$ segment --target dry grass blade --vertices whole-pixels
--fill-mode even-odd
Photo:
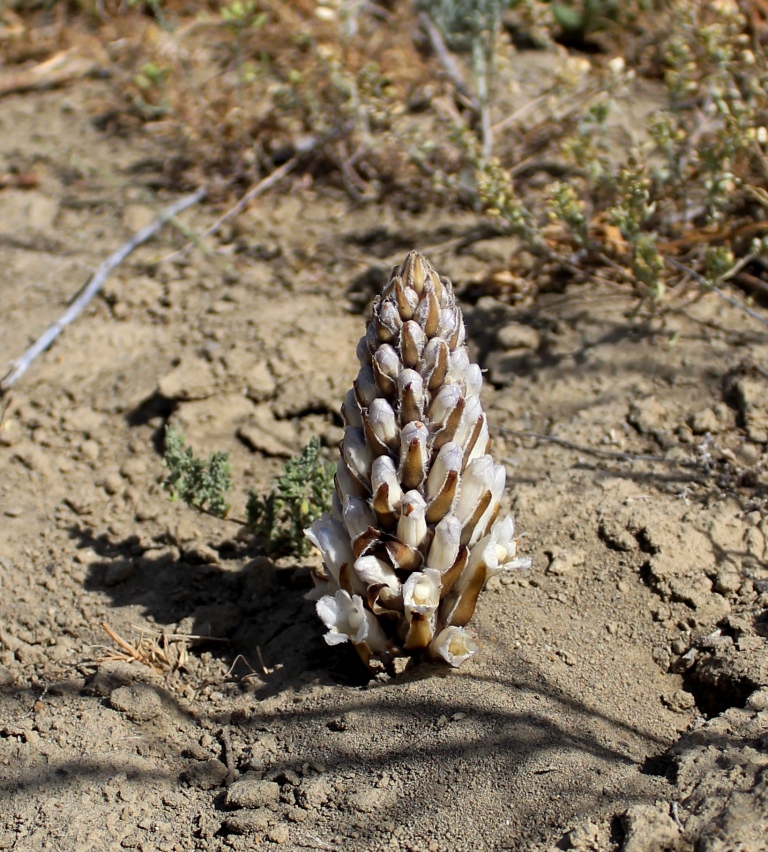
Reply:
[[[187,659],[187,646],[189,637],[185,635],[170,635],[163,632],[158,634],[148,633],[143,629],[133,645],[124,639],[105,622],[101,622],[101,627],[123,652],[111,652],[98,661],[119,660],[127,662],[138,662],[150,668],[158,674],[169,674],[184,667]]]
[[[86,76],[97,70],[98,66],[95,60],[78,55],[77,49],[69,49],[60,52],[31,68],[15,73],[8,73],[0,77],[0,97],[12,94],[55,87]]]

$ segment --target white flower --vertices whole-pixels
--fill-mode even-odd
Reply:
[[[494,576],[502,571],[507,571],[527,569],[532,565],[530,557],[517,558],[517,542],[514,536],[515,527],[513,517],[509,516],[494,525],[488,538],[493,541],[495,552],[495,565],[488,561],[488,578]]]
[[[415,572],[410,575],[403,587],[403,598],[406,617],[410,621],[414,612],[426,617],[430,617],[434,615],[440,603],[441,577],[440,572],[434,569],[429,568],[422,572]]]
[[[343,524],[329,515],[324,515],[319,519],[314,521],[310,528],[304,531],[307,537],[321,552],[326,569],[337,587],[339,583],[339,574],[344,565],[351,567],[355,560],[354,553],[352,549],[349,535]]]
[[[400,581],[391,565],[373,555],[368,555],[357,559],[354,565],[355,572],[367,586],[385,586],[397,595],[400,591]]]
[[[430,653],[434,659],[440,657],[454,667],[458,667],[470,657],[474,655],[479,649],[474,633],[464,628],[450,625],[435,636],[430,645]]]
[[[329,645],[336,645],[351,641],[356,645],[365,645],[371,654],[381,654],[387,650],[387,639],[377,619],[364,605],[362,598],[358,595],[350,595],[346,590],[338,590],[334,596],[326,595],[316,603],[316,611],[328,630],[324,638]]]

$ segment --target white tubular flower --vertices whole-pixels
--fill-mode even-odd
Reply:
[[[354,388],[357,399],[361,407],[368,407],[377,396],[379,392],[375,381],[375,377],[371,366],[365,364],[360,370],[354,384]]]
[[[375,556],[370,555],[358,558],[354,564],[354,571],[367,586],[385,586],[394,593],[399,593],[401,584],[394,570],[390,564]]]
[[[409,547],[418,548],[423,542],[427,536],[426,503],[420,493],[414,489],[404,494],[401,505],[401,512],[397,527],[397,536],[399,540]]]
[[[341,453],[349,468],[358,478],[365,482],[370,481],[370,473],[373,460],[373,452],[366,441],[364,431],[360,429],[348,427],[344,432],[341,447]]]
[[[474,396],[467,399],[461,422],[455,434],[454,439],[460,446],[464,447],[467,442],[472,436],[477,426],[478,421],[484,417],[481,403],[478,396]]]
[[[454,442],[448,442],[442,446],[434,460],[427,479],[426,486],[427,497],[432,500],[439,494],[443,487],[447,478],[451,472],[460,473],[463,455],[460,446]]]
[[[342,456],[337,465],[336,476],[335,478],[337,490],[341,499],[342,495],[354,494],[357,496],[363,496],[366,492],[363,482],[355,475],[353,475]]]
[[[435,614],[440,602],[441,579],[440,572],[434,569],[428,568],[424,571],[412,573],[403,585],[403,596],[406,618],[410,621],[414,612],[429,618]]]
[[[395,414],[390,404],[386,400],[379,398],[372,402],[368,409],[368,418],[371,429],[377,439],[384,445],[388,447],[396,447],[399,442],[399,432]]]
[[[480,366],[476,364],[470,364],[466,370],[464,377],[464,383],[467,397],[479,395],[483,382],[482,372]]]
[[[461,484],[458,499],[453,512],[460,521],[465,522],[472,514],[485,494],[491,491],[494,480],[494,464],[491,456],[487,455],[475,460],[468,464],[461,478]]]
[[[494,465],[493,483],[491,487],[491,500],[487,508],[478,522],[472,535],[469,542],[470,546],[474,546],[476,542],[488,532],[488,528],[498,515],[500,502],[504,492],[506,481],[506,471],[503,465]]]
[[[349,495],[344,498],[343,509],[342,508],[344,524],[353,543],[360,536],[367,532],[370,527],[375,525],[376,519],[374,513],[367,500],[353,495]]]
[[[449,361],[449,369],[446,377],[446,381],[454,383],[464,383],[466,374],[470,364],[469,354],[465,348],[457,349],[451,353]]]
[[[461,522],[454,515],[446,515],[437,525],[427,558],[427,565],[443,574],[449,570],[455,562],[459,552],[461,532]]]
[[[324,564],[329,575],[338,587],[340,570],[345,566],[352,566],[355,560],[349,534],[343,524],[328,515],[325,515],[319,519],[314,521],[310,527],[304,531],[306,536],[321,552]]]
[[[497,565],[495,569],[488,572],[488,578],[502,571],[524,570],[531,567],[531,557],[517,557],[517,542],[514,536],[515,527],[513,517],[508,515],[505,519],[494,524],[491,535],[495,543]]]
[[[461,387],[457,384],[447,384],[440,389],[431,402],[428,413],[431,424],[435,430],[444,425],[458,404],[462,396]]]
[[[390,456],[381,456],[373,462],[371,476],[371,482],[372,492],[374,496],[378,493],[381,486],[387,485],[387,498],[391,507],[398,508],[402,500],[402,490],[397,475],[396,465]]]
[[[328,645],[336,645],[351,641],[356,645],[365,645],[371,654],[382,654],[387,650],[388,642],[385,634],[376,617],[364,605],[362,598],[358,595],[350,595],[346,590],[338,590],[333,597],[326,595],[316,603],[316,611],[328,630],[324,638]]]
[[[430,654],[434,659],[443,658],[450,666],[458,667],[478,651],[479,647],[473,632],[461,627],[449,626],[436,635],[430,645]]]

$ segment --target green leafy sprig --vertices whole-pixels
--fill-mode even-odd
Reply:
[[[172,499],[180,499],[191,507],[220,518],[226,518],[231,505],[226,501],[225,496],[232,486],[231,469],[228,459],[228,452],[211,452],[207,461],[195,456],[192,448],[184,446],[186,442],[183,435],[169,425],[165,432],[165,453],[162,465],[169,471],[163,487],[172,494]]]
[[[333,465],[320,456],[320,439],[314,436],[300,455],[287,461],[272,490],[265,498],[252,488],[249,493],[246,509],[248,525],[255,535],[263,540],[265,549],[268,554],[283,552],[305,556],[310,548],[303,531],[325,512],[330,512],[335,470]]]

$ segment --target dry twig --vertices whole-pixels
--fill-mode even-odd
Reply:
[[[187,644],[190,637],[186,635],[169,635],[163,632],[155,635],[147,635],[147,631],[140,629],[140,635],[133,646],[124,639],[105,622],[101,622],[101,626],[110,638],[121,648],[123,652],[111,652],[99,660],[119,660],[127,662],[138,662],[150,668],[156,673],[169,675],[185,666],[187,658]]]
[[[577,444],[555,436],[523,431],[514,430],[506,427],[499,427],[498,431],[507,436],[538,440],[556,444],[565,448],[606,459],[625,461],[642,461],[696,469],[701,469],[702,465],[696,461],[676,459],[671,459],[661,456],[611,451]]]
[[[193,247],[219,231],[223,224],[243,211],[249,202],[261,195],[290,173],[297,165],[302,155],[309,151],[305,150],[293,157],[255,185],[232,207],[228,210],[208,228],[180,249],[166,256],[163,260],[167,262],[183,256],[190,251]]]
[[[182,198],[162,211],[156,219],[138,232],[102,263],[88,284],[61,317],[53,323],[15,363],[11,370],[0,382],[0,396],[6,393],[23,375],[38,356],[47,349],[64,329],[68,325],[76,319],[102,287],[109,275],[128,255],[158,232],[167,221],[202,200],[206,193],[206,189],[202,188]]]
[[[7,73],[0,77],[0,97],[11,94],[43,89],[52,88],[88,75],[94,72],[99,67],[95,60],[77,55],[76,48],[72,48],[58,53],[48,59],[22,71]]]

